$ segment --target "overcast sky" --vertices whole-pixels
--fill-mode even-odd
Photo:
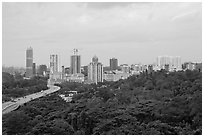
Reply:
[[[44,64],[49,65],[49,54],[60,54],[60,66],[64,65],[65,67],[70,66],[70,57],[74,48],[78,48],[81,56],[81,61],[82,65],[86,65],[91,62],[91,59],[95,54],[104,65],[109,65],[109,59],[113,57],[118,58],[119,64],[128,63],[126,64],[141,63],[148,64],[156,62],[156,57],[162,55],[177,56],[181,56],[183,62],[188,61],[201,62],[202,58],[202,3],[140,3],[135,3],[3,3],[3,12],[2,16],[3,28],[2,64],[9,66],[20,66],[25,67],[25,52],[27,48],[31,46],[34,51],[34,61],[37,65]]]

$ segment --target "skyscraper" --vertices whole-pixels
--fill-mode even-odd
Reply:
[[[30,78],[31,77],[33,76],[33,50],[31,47],[27,49],[26,52],[26,77]]]
[[[55,54],[51,55],[50,56],[50,74],[53,74],[58,72],[58,55],[53,55]]]
[[[88,69],[88,79],[91,83],[95,83],[97,84],[99,82],[103,82],[103,66],[102,64],[98,62],[98,59],[95,55],[92,59],[92,62],[89,64]]]
[[[78,56],[78,50],[76,49],[74,49],[74,53],[71,57],[71,61],[70,70],[71,74],[74,74],[81,73],[81,59],[79,54]]]
[[[111,60],[110,58],[110,70],[116,70],[118,67],[118,60],[116,58],[112,58]]]

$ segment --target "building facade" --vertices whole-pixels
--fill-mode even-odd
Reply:
[[[31,78],[33,75],[33,50],[31,47],[27,49],[26,52],[26,76],[27,78]]]
[[[36,63],[33,63],[32,69],[33,73],[33,76],[36,76]]]
[[[43,76],[45,76],[47,72],[47,66],[45,65],[40,65],[38,69],[38,75]]]
[[[78,56],[78,50],[76,49],[74,49],[74,53],[71,57],[70,72],[70,74],[74,74],[81,73],[81,58],[79,54]]]
[[[131,67],[131,74],[137,74],[135,75],[139,74],[144,71],[143,69],[143,65],[139,64],[132,64]]]
[[[65,70],[64,66],[62,66],[62,69],[61,78],[63,82],[65,78]]]
[[[110,70],[116,70],[118,67],[118,60],[115,58],[111,58],[110,61]]]
[[[179,56],[174,56],[176,57],[171,57],[171,60],[170,69],[175,70],[182,70],[182,68],[181,57]]]
[[[82,83],[84,82],[84,74],[78,73],[76,74],[65,74],[65,81],[71,82],[75,82]]]
[[[53,81],[57,82],[61,81],[61,72],[58,71],[58,55],[54,54],[52,55],[50,55],[50,71],[49,76],[52,82]]]
[[[186,66],[187,69],[190,70],[195,70],[196,68],[196,64],[191,62],[189,62]]]
[[[102,63],[98,62],[98,59],[95,55],[92,59],[92,62],[89,64],[88,69],[88,81],[91,83],[95,83],[97,84],[99,82],[103,82],[103,67]]]
[[[124,73],[130,73],[130,66],[129,68],[128,64],[122,64],[121,66],[120,64],[121,71]]]
[[[116,71],[118,70],[114,71],[104,71],[104,80],[109,81],[117,81],[121,79],[126,79],[132,74],[128,73],[125,73],[121,71]]]
[[[175,71],[182,70],[181,57],[179,56],[158,56],[157,59],[157,65],[159,69],[165,69],[165,66],[168,65],[169,65],[169,71]]]
[[[52,54],[54,55],[50,55],[50,74],[53,74],[58,72],[58,55]]]

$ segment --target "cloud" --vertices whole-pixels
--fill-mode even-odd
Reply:
[[[180,19],[185,19],[183,18],[187,19],[190,18],[190,20],[193,16],[194,18],[194,15],[198,12],[196,11],[192,11],[184,13],[174,16],[175,17],[172,17],[171,21],[179,20]]]
[[[8,51],[13,48],[12,46],[18,43],[18,46],[25,45],[27,41],[31,41],[37,45],[48,47],[52,44],[52,48],[56,46],[56,50],[60,46],[59,50],[64,48],[73,47],[73,45],[87,45],[86,49],[91,49],[90,45],[98,45],[96,44],[110,45],[110,48],[119,44],[128,46],[131,43],[137,45],[146,45],[151,46],[153,51],[154,44],[155,45],[166,47],[165,42],[169,43],[178,40],[182,41],[191,39],[193,42],[201,38],[202,30],[201,32],[202,24],[202,10],[201,3],[132,3],[114,2],[106,3],[108,2],[100,3],[77,3],[71,2],[73,3],[3,3],[2,25],[3,31],[2,33],[3,37],[3,50]],[[175,42],[174,45],[181,45]]]
[[[105,10],[117,7],[124,7],[128,6],[135,3],[130,2],[88,2],[86,3],[80,3],[77,5],[87,8],[97,10]]]

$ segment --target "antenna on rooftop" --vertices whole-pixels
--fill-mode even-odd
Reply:
[[[74,55],[77,55],[78,53],[78,49],[74,49],[73,53],[74,51]]]

